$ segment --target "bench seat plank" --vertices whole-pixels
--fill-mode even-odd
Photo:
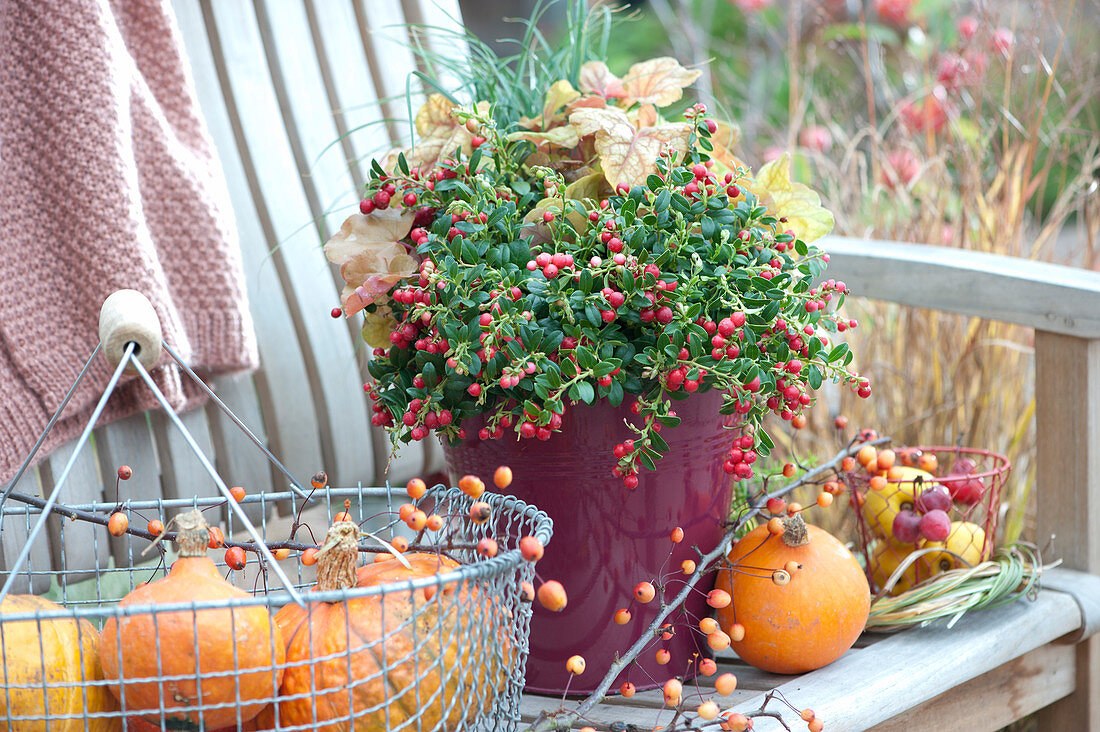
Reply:
[[[820,670],[793,677],[764,672],[744,664],[730,652],[718,654],[718,673],[733,672],[739,681],[733,697],[714,697],[725,710],[748,712],[759,708],[767,692],[777,688],[794,706],[813,708],[829,728],[886,730],[924,728],[948,729],[953,718],[969,732],[998,729],[1073,692],[1075,681],[1072,661],[1075,649],[1062,638],[1078,630],[1084,622],[1078,601],[1066,593],[1046,589],[1034,601],[1022,600],[1001,608],[968,613],[950,629],[941,624],[891,633],[865,633],[855,647],[838,661]],[[609,697],[589,714],[585,723],[604,728],[614,721],[649,729],[670,719],[659,691],[638,692],[633,698]],[[561,699],[530,694],[524,696],[520,712],[525,723],[533,721],[542,713],[562,709]],[[685,685],[685,694],[694,695],[696,683],[705,699],[713,689],[713,676]],[[1068,571],[1055,569],[1045,573],[1053,581]],[[564,708],[573,709],[577,701],[568,701]],[[778,701],[768,707],[781,712]]]
[[[950,720],[956,720],[959,728],[971,732],[999,730],[1072,693],[1075,687],[1074,646],[1060,643],[1042,646],[1008,663],[994,669],[872,728],[868,732],[906,732],[927,728],[931,719],[939,730],[952,729]],[[975,711],[980,711],[980,718],[974,719]]]
[[[1033,601],[1021,600],[1002,608],[968,613],[952,628],[939,625],[898,632],[866,648],[853,650],[829,666],[795,678],[777,688],[796,706],[813,708],[833,729],[867,729],[932,699],[1081,627],[1082,619],[1078,603],[1065,593],[1044,591]],[[737,711],[749,711],[759,706],[760,698],[735,706]],[[975,709],[977,715],[985,710]]]

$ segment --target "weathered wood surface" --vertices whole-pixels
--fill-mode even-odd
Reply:
[[[865,730],[897,717],[919,725],[907,728],[993,730],[1069,694],[1074,689],[1073,645],[1048,645],[1082,625],[1078,604],[1068,594],[1044,590],[1035,601],[1020,600],[1006,607],[966,614],[952,629],[939,625],[890,634],[866,633],[857,646],[831,665],[807,674],[791,677],[765,673],[748,666],[731,654],[719,655],[719,673],[732,672],[739,678],[736,694],[726,699],[713,694],[713,679],[700,678],[698,691],[692,684],[685,687],[685,698],[692,702],[713,697],[724,710],[751,711],[759,708],[767,691],[777,688],[794,706],[812,708],[835,731]],[[663,705],[659,691],[640,692],[630,699],[611,697],[590,714],[586,723],[604,729],[616,720],[650,730],[656,724],[667,724],[673,715]],[[562,700],[526,694],[520,709],[525,721],[533,721],[541,713],[561,709]],[[1003,703],[1011,696],[1014,702],[990,713],[986,703]],[[773,701],[769,709],[784,711],[783,705]],[[915,709],[923,709],[931,716],[917,715]],[[784,718],[794,718],[789,708]]]
[[[1046,332],[1036,332],[1036,484],[1039,498],[1037,502],[1037,540],[1041,544],[1054,535],[1054,554],[1062,558],[1066,566],[1092,573],[1100,573],[1100,341]],[[1100,729],[1100,642],[1093,637],[1078,646],[1076,692],[1064,701],[1043,712],[1041,719],[1044,730]]]
[[[1030,260],[945,247],[829,235],[818,243],[831,256],[826,276],[844,281],[856,296],[1029,326],[1037,330],[1089,338],[1100,338],[1100,273]]]
[[[936,729],[941,731],[990,732],[1001,729],[1072,693],[1075,685],[1074,647],[1063,644],[1047,644],[992,670],[872,728],[868,732],[911,732],[918,729],[927,729],[930,721],[935,720]],[[1067,728],[1049,727],[1054,730]]]
[[[83,574],[87,570],[94,570],[105,563],[110,555],[110,535],[87,523],[70,521],[54,515],[47,520],[46,529],[51,552],[55,566],[59,564],[63,553],[66,570],[71,573],[67,578],[72,581],[89,578],[93,573]],[[95,455],[90,449],[84,449],[76,456],[65,484],[62,488],[73,503],[83,503],[104,501],[104,485],[101,481]],[[42,467],[40,476],[52,486],[73,456],[75,443],[70,443],[58,449]]]

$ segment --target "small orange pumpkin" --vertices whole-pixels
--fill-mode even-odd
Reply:
[[[3,615],[65,610],[60,605],[34,595],[7,595],[0,604],[0,718],[0,727],[7,727],[2,723],[20,717],[45,717],[47,709],[55,718],[49,722],[26,719],[11,722],[20,732],[72,732],[85,730],[85,720],[75,716],[70,719],[56,719],[57,715],[118,712],[118,703],[104,686],[88,683],[104,679],[100,669],[98,650],[100,634],[87,620],[70,618],[17,621],[3,621]],[[122,727],[120,718],[97,717],[88,719],[89,732],[115,732]]]
[[[162,697],[168,727],[197,728],[200,721],[209,729],[236,725],[239,715],[244,722],[256,716],[274,694],[282,678],[285,646],[279,630],[265,606],[256,605],[241,607],[136,614],[108,618],[104,626],[101,657],[105,677],[122,683],[111,687],[117,698],[124,690],[127,709],[159,711],[141,714],[159,728]],[[167,576],[137,588],[121,600],[119,607],[226,600],[251,596],[225,581],[207,554],[210,533],[201,513],[196,510],[177,516],[179,556]],[[197,711],[189,707],[221,703],[227,707]],[[159,676],[180,677],[164,681],[142,680]]]
[[[802,673],[825,666],[843,655],[852,645],[865,627],[870,607],[870,589],[865,575],[852,553],[829,533],[813,525],[807,525],[798,514],[782,519],[783,534],[772,533],[766,525],[759,526],[737,542],[728,555],[728,563],[716,576],[716,587],[728,591],[734,600],[730,605],[717,611],[716,617],[722,630],[735,637],[741,634],[730,632],[737,622],[744,628],[744,638],[730,643],[733,650],[747,663],[770,672],[786,674]]]
[[[447,729],[460,729],[501,687],[485,678],[485,667],[497,663],[485,662],[472,639],[485,635],[483,628],[470,627],[474,621],[459,614],[470,612],[464,597],[455,597],[453,587],[445,587],[442,592],[396,592],[335,602],[310,602],[306,608],[288,604],[275,615],[287,644],[287,669],[280,692],[283,700],[263,711],[257,721],[260,729],[274,728],[276,711],[283,726],[307,725],[323,732],[341,732],[351,729],[397,728],[417,717],[421,728],[431,729],[442,721]],[[318,559],[318,592],[434,575],[458,566],[453,560],[433,554],[404,554],[411,569],[394,560],[368,564],[357,569],[359,527],[345,521],[332,524]]]
[[[162,732],[162,728],[159,723],[153,724],[140,717],[134,716],[126,719],[123,732]],[[209,731],[210,732],[256,732],[255,719],[244,724],[241,726],[233,725]]]
[[[432,576],[455,569],[461,565],[451,558],[440,554],[424,552],[411,552],[400,555],[409,563],[408,567],[391,555],[381,555],[388,558],[383,561],[377,561],[360,566],[356,570],[356,586],[361,587],[375,586],[389,582]],[[445,591],[453,591],[453,587],[446,587]]]

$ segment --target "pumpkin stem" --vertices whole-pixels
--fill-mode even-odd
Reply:
[[[356,565],[358,557],[358,546],[360,531],[358,525],[350,521],[337,521],[329,528],[324,544],[318,554],[318,571],[317,590],[324,591],[348,589],[356,585]]]
[[[199,510],[195,509],[175,516],[175,522],[178,532],[175,542],[179,550],[179,557],[197,557],[206,556],[210,538],[208,525]]]
[[[785,544],[790,547],[796,547],[805,545],[811,542],[808,533],[806,525],[800,514],[796,514],[781,519],[785,530],[782,537]]]

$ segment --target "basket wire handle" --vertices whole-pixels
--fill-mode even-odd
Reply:
[[[256,542],[257,548],[269,564],[273,572],[296,604],[304,607],[304,601],[271,553],[263,537],[233,496],[223,480],[196,442],[140,360],[131,354],[128,360],[152,392],[173,424],[180,432],[191,449],[226,499],[231,510]]]
[[[147,370],[155,366],[164,346],[159,319],[153,306],[143,294],[135,290],[120,290],[111,294],[102,305],[99,323],[99,344],[78,378],[78,382],[101,347],[105,357],[114,368],[113,374],[78,440],[75,448],[54,487],[9,574],[0,593],[0,602],[7,596],[18,572],[28,559],[31,548],[50,514],[62,487],[123,373],[136,373],[141,377],[227,500],[227,504],[255,542],[258,550],[295,603],[304,607],[304,600],[273,556],[260,533],[234,498],[222,479],[180,419]],[[50,421],[40,441],[44,440],[61,410]],[[21,471],[5,491],[5,498],[21,475]],[[187,367],[187,372],[201,385],[201,380]],[[256,441],[251,432],[235,419],[238,425]],[[65,401],[76,388],[75,383]],[[170,351],[174,359],[179,360],[177,355]],[[223,409],[229,409],[218,400]]]
[[[0,591],[0,603],[8,595],[20,568],[26,563],[33,545],[51,513],[52,508],[56,504],[59,493],[95,425],[109,398],[131,358],[137,344],[131,343],[125,346],[124,354],[125,358],[118,363],[105,389],[78,440],[76,446],[49,495],[38,520],[30,532],[19,554],[9,570],[8,577]],[[14,480],[5,495],[15,484]]]
[[[164,349],[179,366],[219,408],[222,412],[236,424],[267,457],[272,464],[288,479],[290,486],[299,496],[308,501],[312,497],[304,489],[299,482],[283,464],[263,443],[198,376],[166,341],[163,345]]]
[[[102,344],[98,343],[60,403],[57,409],[53,414],[23,463],[0,497],[0,506],[3,505],[28,468],[58,419],[76,391],[85,376],[96,356],[100,352]],[[0,600],[4,596],[0,595]]]

